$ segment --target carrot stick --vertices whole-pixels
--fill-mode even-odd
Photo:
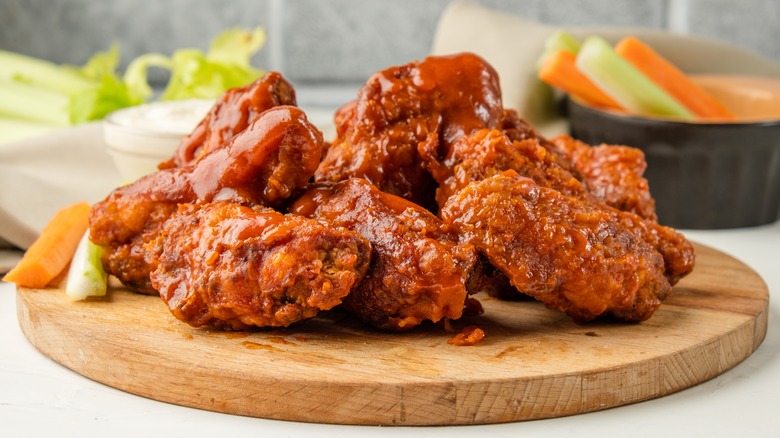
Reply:
[[[90,205],[84,201],[63,208],[57,212],[44,228],[36,241],[28,248],[20,262],[5,275],[4,281],[16,283],[18,286],[32,288],[42,288],[46,286],[64,270],[70,261],[81,238],[88,228],[89,220]]]
[[[616,53],[629,62],[654,82],[677,100],[692,113],[702,118],[733,119],[734,115],[721,103],[688,78],[685,74],[647,45],[635,37],[629,36],[621,40],[615,47]]]
[[[558,50],[547,57],[539,70],[539,78],[544,82],[580,99],[589,105],[602,108],[621,109],[620,105],[602,91],[585,76],[580,72],[576,66],[576,55],[565,50]]]

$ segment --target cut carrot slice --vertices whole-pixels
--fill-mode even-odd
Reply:
[[[650,47],[635,37],[629,36],[621,40],[615,47],[615,52],[630,63],[673,97],[692,113],[702,118],[733,119],[733,114],[721,103],[688,78],[684,73]]]
[[[611,109],[621,109],[620,105],[602,91],[591,81],[579,71],[576,65],[576,55],[566,50],[559,50],[546,57],[538,73],[540,80],[573,96],[592,106]]]
[[[63,208],[57,212],[43,230],[38,238],[28,249],[21,260],[2,280],[15,283],[19,286],[31,288],[44,288],[64,270],[70,261],[81,238],[88,228],[89,220],[90,205],[84,201]]]

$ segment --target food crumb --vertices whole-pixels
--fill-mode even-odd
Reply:
[[[475,345],[481,341],[486,335],[484,330],[476,326],[467,326],[459,333],[448,340],[448,344],[459,346],[471,346]]]

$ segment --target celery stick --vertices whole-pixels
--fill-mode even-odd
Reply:
[[[545,42],[545,52],[549,53],[553,53],[559,50],[565,50],[576,55],[579,51],[581,47],[580,43],[572,36],[563,30],[556,30]]]
[[[579,70],[607,94],[630,112],[642,115],[668,116],[686,119],[692,119],[696,118],[687,109],[628,62],[619,56],[602,37],[592,36],[585,40],[577,57],[576,64]]]
[[[580,49],[580,44],[573,36],[562,30],[557,30],[545,40],[545,47],[541,56],[537,60],[536,66],[537,70],[540,69],[548,57],[560,50],[564,50],[576,55]]]
[[[107,275],[103,267],[101,259],[103,249],[89,240],[89,230],[87,230],[78,245],[69,268],[65,291],[68,297],[72,300],[83,300],[90,296],[105,296],[107,288]]]
[[[14,81],[0,80],[0,115],[59,126],[68,126],[70,122],[68,111],[69,100],[68,96],[58,92]]]
[[[29,84],[46,88],[70,95],[90,88],[94,86],[93,82],[76,71],[65,69],[51,62],[11,52],[0,50],[0,80],[23,82]]]
[[[44,124],[23,120],[0,117],[0,144],[11,142],[41,135],[56,129],[57,128],[49,124]]]
[[[249,84],[264,72],[251,66],[251,58],[264,44],[266,37],[263,28],[252,29],[235,28],[226,30],[213,39],[208,53],[194,49],[179,49],[170,57],[154,54],[143,55],[131,63],[123,78],[116,73],[119,57],[119,47],[114,45],[109,51],[95,53],[84,66],[58,65],[48,61],[6,51],[0,50],[0,117],[26,120],[57,126],[65,126],[103,118],[107,114],[118,109],[143,103],[152,97],[153,91],[147,82],[146,69],[151,66],[169,69],[172,74],[159,100],[171,100],[195,98],[215,98],[228,89]]]

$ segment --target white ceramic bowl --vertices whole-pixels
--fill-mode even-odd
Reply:
[[[190,133],[208,112],[215,101],[209,100],[185,100],[181,101],[156,102],[118,110],[108,115],[103,123],[107,151],[112,158],[120,174],[125,181],[130,182],[157,170],[158,164],[171,158],[182,137]]]

